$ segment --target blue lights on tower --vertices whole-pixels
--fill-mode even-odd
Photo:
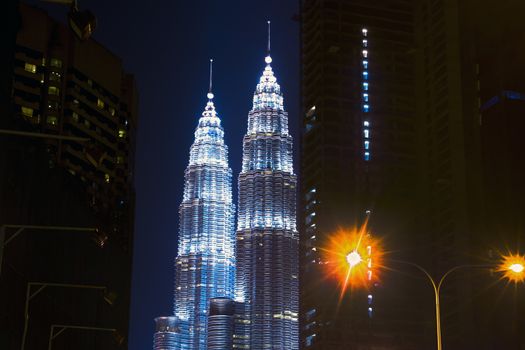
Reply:
[[[232,201],[231,170],[228,166],[228,149],[224,142],[224,132],[213,102],[214,95],[211,91],[211,62],[210,64],[210,89],[206,106],[195,131],[195,139],[190,149],[189,165],[186,169],[183,199],[179,209],[180,214],[178,252],[176,259],[174,314],[177,318],[180,333],[179,340],[174,349],[179,350],[187,350],[206,349],[209,299],[219,297],[234,298],[235,258],[234,207]]]
[[[234,346],[238,348],[263,349],[286,349],[295,350],[299,348],[299,335],[298,314],[299,310],[298,275],[298,251],[299,237],[296,228],[296,177],[293,170],[292,138],[288,131],[288,117],[283,105],[283,97],[279,85],[271,67],[272,60],[268,46],[268,54],[265,59],[266,66],[254,93],[252,110],[248,113],[248,128],[243,140],[243,163],[238,183],[239,191],[237,234],[237,249],[236,297],[237,305],[234,341]]]

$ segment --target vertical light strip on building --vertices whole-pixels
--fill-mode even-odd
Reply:
[[[368,116],[370,110],[369,87],[369,61],[368,38],[368,31],[365,27],[362,30],[362,60],[361,58],[362,66],[362,111],[364,115],[363,122],[363,131],[364,141],[363,145],[364,151],[363,156],[365,161],[369,161],[371,157],[370,128],[370,122]]]
[[[370,109],[370,98],[369,67],[369,49],[368,28],[362,28],[361,44],[362,50],[361,56],[362,70],[362,97],[361,95],[362,102],[363,124],[363,158],[365,162],[369,162],[371,159],[371,124],[369,115]],[[367,255],[366,259],[367,265],[367,278],[369,283],[372,284],[372,247],[367,245]],[[367,308],[368,316],[371,318],[373,314],[373,296],[370,292],[367,297]],[[371,212],[368,208],[365,212],[367,223]],[[368,167],[366,167],[366,175],[368,178]]]

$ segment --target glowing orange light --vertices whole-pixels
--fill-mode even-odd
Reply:
[[[327,278],[337,281],[341,289],[340,298],[342,298],[348,288],[366,288],[370,287],[372,283],[378,279],[378,269],[381,265],[382,253],[379,240],[373,238],[365,224],[362,228],[346,229],[340,229],[329,236],[326,246],[321,247],[322,262]]]
[[[499,271],[503,272],[504,277],[511,281],[516,283],[521,282],[525,280],[525,256],[517,254],[511,254],[506,256],[503,256],[503,260],[499,267]]]

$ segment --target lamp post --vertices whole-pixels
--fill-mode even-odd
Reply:
[[[436,329],[437,350],[442,350],[442,333],[441,326],[440,303],[440,294],[442,285],[445,280],[452,272],[465,268],[492,268],[496,267],[492,265],[474,264],[461,265],[453,267],[444,273],[439,280],[434,279],[428,271],[416,263],[396,260],[392,260],[395,262],[412,266],[421,271],[428,278],[433,288],[435,301]],[[522,280],[525,273],[525,259],[517,254],[516,256],[512,256],[513,259],[509,260],[506,257],[504,262],[499,267],[499,271],[503,271],[508,278],[517,281]]]
[[[19,235],[26,229],[42,230],[49,231],[61,231],[84,232],[99,232],[99,228],[85,227],[79,227],[57,226],[49,226],[27,225],[1,225],[0,228],[0,276],[2,270],[3,254],[4,248],[14,239]],[[7,229],[16,229],[15,233],[6,238],[6,233]]]
[[[94,331],[107,332],[111,332],[115,334],[115,339],[120,343],[122,343],[123,339],[117,332],[117,330],[113,328],[109,328],[95,327],[87,326],[69,325],[53,324],[50,328],[50,332],[48,344],[48,350],[52,349],[53,342],[55,338],[56,338],[66,330],[68,329],[85,330]],[[58,330],[55,332],[56,328]]]
[[[47,287],[65,288],[84,289],[98,290],[104,292],[104,299],[110,304],[114,303],[113,302],[114,295],[107,293],[108,289],[104,286],[92,285],[70,284],[59,283],[37,282],[30,282],[27,284],[25,305],[24,314],[24,326],[21,344],[21,350],[25,350],[25,344],[27,335],[29,320],[29,309],[30,301],[35,297]],[[38,287],[34,291],[33,287]]]

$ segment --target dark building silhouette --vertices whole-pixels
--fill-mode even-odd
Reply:
[[[12,55],[11,79],[12,85],[7,92],[10,112],[0,115],[2,129],[19,132],[56,136],[40,137],[1,134],[0,226],[6,225],[71,227],[71,230],[25,229],[11,241],[17,229],[4,226],[5,241],[10,240],[4,248],[0,280],[0,347],[8,349],[20,349],[25,321],[26,292],[30,289],[25,349],[40,349],[48,345],[52,325],[92,327],[118,330],[109,331],[68,328],[53,340],[53,349],[111,349],[126,345],[128,324],[133,234],[134,202],[133,176],[135,135],[137,124],[137,92],[133,77],[123,71],[121,59],[93,40],[80,42],[65,25],[49,17],[45,11],[23,4],[11,14],[20,20]],[[86,285],[97,286],[93,289],[78,287]],[[88,230],[76,231],[80,227]]]
[[[523,56],[523,25],[517,14],[522,6],[504,2],[497,7],[472,1],[349,1],[305,0],[301,2],[302,106],[300,223],[301,241],[301,347],[307,349],[417,349],[435,347],[435,319],[431,286],[417,269],[391,261],[397,259],[421,264],[437,278],[451,268],[463,264],[496,263],[497,251],[507,247],[518,250],[519,236],[523,237],[523,158],[517,150],[522,149],[523,118],[519,118],[524,103],[522,69],[518,63]],[[448,276],[442,292],[443,345],[450,349],[495,349],[505,343],[506,348],[519,349],[524,340],[518,331],[523,328],[523,304],[519,299],[519,291],[498,283],[499,275],[482,269],[461,269]],[[338,309],[337,287],[323,279],[321,249],[336,226],[359,226],[368,217],[371,231],[384,240],[393,270],[383,274],[380,283],[369,286],[369,291],[350,291]],[[373,296],[372,315],[368,314],[367,293]],[[487,307],[491,300],[499,300],[495,306]]]
[[[413,17],[411,1],[302,1],[302,102],[305,114],[301,142],[301,214],[300,218],[302,243],[301,268],[301,348],[324,349],[412,348],[408,338],[417,336],[416,320],[404,319],[402,323],[397,315],[410,300],[403,292],[403,276],[383,281],[382,285],[370,285],[368,291],[352,291],[338,306],[338,287],[326,282],[321,248],[326,245],[328,236],[339,227],[353,227],[362,225],[368,215],[370,228],[387,239],[388,244],[404,245],[406,235],[412,228],[415,215],[413,211],[414,193],[412,189],[417,168],[413,96],[414,92]],[[380,304],[397,305],[390,308]]]

